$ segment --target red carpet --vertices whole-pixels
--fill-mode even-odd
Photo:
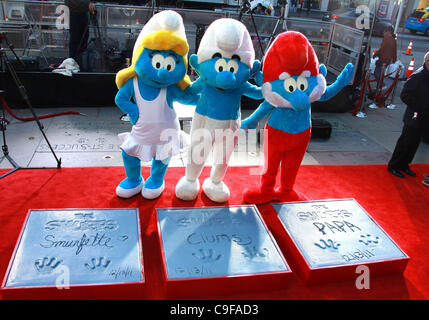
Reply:
[[[409,256],[410,261],[403,275],[388,276],[371,279],[369,290],[357,290],[354,281],[306,286],[296,274],[284,290],[259,293],[252,293],[221,297],[235,299],[429,299],[429,257],[428,253],[429,235],[429,189],[421,183],[422,175],[429,172],[429,164],[416,164],[411,166],[419,176],[414,178],[399,179],[387,172],[385,165],[301,166],[297,179],[296,188],[307,196],[310,200],[355,198],[362,206]],[[139,208],[140,214],[145,268],[145,275],[149,299],[163,299],[161,287],[162,279],[158,262],[160,257],[157,246],[155,208],[201,206],[213,206],[217,205],[200,194],[197,200],[191,203],[178,200],[174,195],[175,184],[184,173],[185,168],[168,168],[165,192],[158,200],[148,201],[139,196],[126,200],[117,199],[114,188],[123,177],[123,167],[106,167],[104,168],[72,168],[36,170],[20,170],[0,181],[0,279],[3,280],[7,267],[24,220],[29,209],[79,208]],[[230,167],[225,181],[230,187],[232,195],[229,204],[242,204],[241,192],[245,186],[256,185],[259,176],[249,176],[249,167]],[[258,207],[268,226],[272,225],[274,213],[269,204]],[[201,181],[210,174],[207,167],[203,172]],[[216,298],[211,296],[199,296],[194,298]],[[149,169],[145,167],[144,176],[147,176]],[[8,171],[0,169],[0,174]],[[293,263],[288,260],[293,268]]]

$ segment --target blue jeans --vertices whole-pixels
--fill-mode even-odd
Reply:
[[[376,64],[376,66],[374,70],[374,76],[378,79],[380,80],[382,69],[383,64]],[[385,69],[386,71],[387,67],[391,64],[387,63],[385,65]]]

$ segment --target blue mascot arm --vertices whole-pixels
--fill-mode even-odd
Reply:
[[[134,124],[138,121],[139,113],[138,106],[130,101],[131,98],[134,97],[133,78],[131,78],[121,87],[116,95],[115,100],[116,105],[125,113],[129,114],[130,122]]]
[[[342,90],[345,86],[349,84],[353,76],[354,72],[354,66],[350,63],[348,63],[343,70],[334,83],[327,87],[326,91],[325,92],[319,100],[320,101],[326,101],[330,99]],[[323,65],[320,66],[321,72],[322,74],[326,75],[326,67]]]
[[[260,87],[262,86],[264,82],[263,79],[263,75],[260,69],[261,64],[259,60],[255,60],[253,64],[252,68],[250,71],[250,77],[254,77],[257,85],[256,87],[248,82],[247,81],[244,85],[244,89],[243,93],[244,95],[257,100],[262,99],[263,99],[262,90]]]
[[[174,85],[169,87],[168,86],[167,95],[167,101],[169,106],[172,107],[173,100],[174,101],[176,101],[186,105],[196,105],[199,99],[199,95],[195,94],[190,90],[190,86],[186,89],[184,91],[179,88],[178,86]]]
[[[269,114],[276,108],[272,106],[272,105],[265,101],[255,110],[255,112],[247,118],[241,122],[241,128],[244,129],[255,129],[257,126],[259,121],[264,118]]]
[[[202,90],[204,83],[203,79],[200,77],[190,85],[185,91],[186,94],[189,95],[195,95],[199,94]],[[198,101],[198,98],[197,99]]]
[[[255,76],[255,80],[256,84],[260,87],[264,84],[264,77],[262,71],[258,71]]]
[[[186,89],[187,93],[192,95],[193,94],[195,95],[200,93],[203,89],[204,85],[204,81],[202,77],[200,75],[199,70],[198,57],[196,54],[192,54],[189,60],[189,63],[193,70],[197,73],[199,77],[196,81],[192,82],[190,86]]]
[[[246,96],[257,100],[262,99],[263,99],[262,90],[261,88],[253,85],[248,82],[243,86],[245,86],[244,89],[245,87],[243,94]]]

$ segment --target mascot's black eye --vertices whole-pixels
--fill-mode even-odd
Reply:
[[[151,65],[152,63],[153,68],[155,68],[157,70],[161,69],[165,64],[165,60],[163,56],[160,54],[155,54],[152,58]]]
[[[228,66],[226,61],[224,60],[226,59],[218,59],[215,64],[215,70],[220,73],[221,72],[225,71],[223,70],[228,70]]]
[[[306,91],[308,87],[308,80],[303,76],[299,76],[297,80],[297,84],[300,91]]]
[[[171,69],[171,65],[167,65],[167,68],[166,68],[169,72]]]
[[[230,62],[229,60],[226,66],[226,69],[230,71],[230,72],[235,74],[236,73],[238,72],[239,68],[238,62],[234,60],[230,60]]]
[[[287,92],[292,93],[296,90],[297,86],[297,84],[295,80],[291,77],[288,77],[284,82],[284,88]]]

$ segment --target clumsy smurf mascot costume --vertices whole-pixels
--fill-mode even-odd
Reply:
[[[304,35],[298,32],[290,31],[279,34],[268,50],[264,58],[263,73],[264,83],[262,87],[263,95],[265,100],[250,117],[242,121],[242,129],[253,129],[257,127],[258,121],[269,115],[264,134],[264,166],[258,187],[253,189],[245,189],[243,193],[244,201],[248,203],[261,204],[277,199],[282,202],[305,200],[305,196],[299,194],[294,188],[295,179],[309,142],[311,135],[311,103],[315,101],[322,101],[330,99],[349,83],[353,75],[353,65],[348,64],[332,85],[327,88],[325,78],[327,71],[325,65],[320,65],[317,57],[310,43]],[[275,189],[277,172],[281,164],[281,171],[280,186]]]
[[[259,70],[260,62],[255,60],[255,53],[249,33],[244,25],[237,20],[225,18],[215,21],[209,26],[201,40],[197,54],[190,57],[190,64],[200,77],[192,84],[191,91],[200,95],[193,119],[191,130],[191,144],[185,176],[181,178],[176,187],[176,196],[183,200],[193,200],[198,196],[200,184],[198,179],[211,150],[213,149],[213,165],[210,176],[203,183],[204,192],[210,200],[217,202],[226,202],[229,198],[230,192],[223,180],[228,167],[228,162],[237,143],[240,126],[240,101],[243,94],[256,99],[262,99],[261,89],[248,83],[249,78]]]
[[[164,189],[164,177],[171,157],[181,151],[185,144],[176,114],[172,105],[174,99],[183,102],[189,102],[184,90],[190,85],[190,80],[186,74],[188,46],[182,18],[177,12],[167,10],[154,15],[143,28],[134,46],[131,66],[118,72],[116,79],[116,83],[119,90],[115,99],[116,104],[122,111],[127,113],[133,126],[131,132],[119,134],[126,177],[117,187],[116,194],[122,198],[129,198],[141,192],[143,197],[147,199],[153,199],[159,197]],[[150,176],[145,182],[141,175],[141,161],[145,162],[152,161]],[[132,97],[136,103],[131,102]]]

